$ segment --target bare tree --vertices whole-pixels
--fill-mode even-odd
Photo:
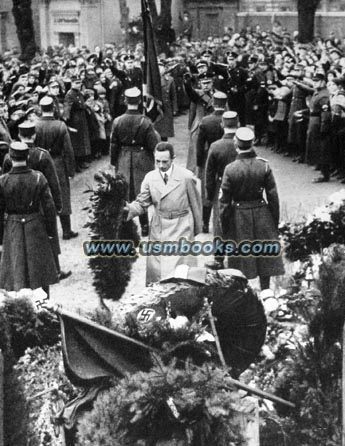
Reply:
[[[35,37],[33,20],[31,4],[31,0],[13,0],[13,6],[12,11],[14,18],[17,31],[18,39],[21,47],[22,59],[27,61],[31,60],[34,56],[37,48],[35,40]]]
[[[318,7],[320,3],[320,0],[297,0],[298,20],[298,31],[299,41],[302,43],[307,43],[312,41],[314,37],[314,30],[315,14]]]

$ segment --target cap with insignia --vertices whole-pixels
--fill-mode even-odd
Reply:
[[[39,105],[42,106],[48,106],[52,104],[53,104],[53,98],[50,96],[45,96],[40,100]]]
[[[132,61],[135,60],[135,56],[132,54],[125,54],[127,55],[123,55],[121,59],[124,62],[130,60]]]
[[[318,82],[316,81],[321,81],[326,79],[326,77],[324,71],[318,70],[314,73],[312,80]]]
[[[212,82],[213,79],[212,78],[208,73],[203,73],[198,76],[200,83],[204,85],[204,84],[208,84]]]
[[[40,100],[39,104],[43,112],[47,111],[51,111],[53,108],[53,98],[50,96],[45,96]]]
[[[141,95],[141,91],[136,87],[131,88],[124,91],[126,92],[124,93],[128,104],[137,104],[140,100]]]
[[[251,55],[248,60],[248,63],[257,63],[259,58],[258,57],[257,55]]]
[[[223,113],[222,118],[224,125],[224,127],[231,128],[237,128],[238,126],[238,116],[237,112],[233,111],[227,111]]]
[[[246,127],[240,127],[236,132],[235,137],[236,135],[237,145],[240,150],[246,150],[252,147],[252,143],[255,137],[254,133],[250,128]]]
[[[212,51],[210,50],[206,50],[202,52],[201,55],[203,57],[212,57],[213,55]]]
[[[224,108],[226,108],[225,107],[227,100],[227,95],[224,93],[220,91],[216,91],[213,95],[213,104],[215,108],[217,107]]]
[[[13,141],[10,145],[10,149],[15,152],[23,152],[28,151],[29,148],[27,144],[23,142],[17,141]]]
[[[79,76],[78,76],[74,74],[72,76],[71,74],[70,80],[73,82],[80,82],[80,83],[82,82]]]
[[[198,60],[196,63],[196,67],[198,68],[203,66],[207,67],[208,65],[207,61],[203,60]]]
[[[235,51],[227,51],[226,53],[226,57],[229,59],[235,59],[239,56],[238,55]]]
[[[29,121],[25,121],[18,125],[19,135],[23,137],[32,137],[35,133],[35,125],[33,122]]]

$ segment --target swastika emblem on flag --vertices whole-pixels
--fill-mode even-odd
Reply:
[[[154,309],[149,308],[145,308],[141,310],[140,310],[137,316],[137,321],[142,323],[146,323],[152,320],[155,314],[156,313]]]

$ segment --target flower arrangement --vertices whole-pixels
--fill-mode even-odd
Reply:
[[[240,395],[231,385],[227,372],[222,369],[205,365],[198,367],[189,363],[182,369],[176,368],[174,363],[167,366],[157,365],[148,373],[140,372],[121,380],[113,387],[99,395],[91,412],[86,415],[79,425],[78,445],[89,446],[100,443],[104,446],[151,445],[166,444],[161,441],[174,439],[182,445],[203,445],[210,444],[220,446],[240,445],[243,440],[239,427],[237,416],[238,411],[252,413],[255,409],[255,405],[241,400]]]
[[[209,304],[205,298],[203,307],[190,319],[183,315],[178,315],[174,318],[171,314],[170,304],[168,303],[165,316],[163,317],[156,313],[156,315],[149,323],[140,321],[140,311],[137,316],[129,314],[122,329],[126,335],[145,343],[160,350],[163,361],[170,362],[174,357],[183,360],[190,358],[197,364],[201,364],[207,361],[219,362],[218,354],[214,343],[215,339],[209,328],[209,318],[208,314]]]
[[[281,223],[279,228],[282,238],[287,245],[285,251],[287,258],[292,261],[301,260],[306,260],[311,253],[321,253],[323,249],[329,246],[333,243],[345,243],[345,188],[338,192],[333,194],[329,198],[329,203],[314,210],[312,214],[305,219],[305,221],[297,223]]]
[[[137,232],[135,223],[131,221],[124,223],[124,205],[127,198],[128,184],[123,176],[101,171],[95,174],[96,188],[87,190],[85,193],[90,193],[90,204],[83,210],[87,210],[89,214],[89,220],[85,225],[90,231],[91,240],[132,240],[136,245],[139,241],[139,237]],[[93,274],[93,283],[103,305],[103,299],[119,300],[122,295],[129,281],[131,272],[132,265],[136,258],[131,256],[125,257],[119,257],[114,256],[106,258],[100,257],[90,257],[89,264]]]
[[[62,358],[59,344],[51,347],[36,347],[32,349],[27,349],[25,353],[19,360],[15,366],[15,370],[18,374],[20,383],[22,386],[27,406],[26,410],[29,418],[27,437],[27,444],[34,446],[62,446],[62,438],[54,424],[54,417],[58,409],[62,407],[64,403],[76,396],[77,392],[65,376],[62,365]]]

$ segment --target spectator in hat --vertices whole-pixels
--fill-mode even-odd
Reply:
[[[157,121],[154,124],[154,129],[158,132],[160,136],[162,141],[167,141],[169,137],[174,137],[174,116],[176,116],[178,112],[177,97],[176,88],[174,80],[167,72],[166,67],[166,63],[162,60],[158,62],[160,74],[161,86],[162,91],[163,113],[163,117],[158,117]]]
[[[206,197],[209,202],[212,203],[213,215],[213,235],[221,237],[223,236],[221,229],[219,218],[219,196],[220,186],[225,167],[236,159],[237,154],[234,142],[234,136],[238,126],[238,116],[236,112],[232,111],[225,111],[222,115],[222,125],[224,133],[222,137],[211,144],[208,153],[205,174]],[[213,269],[222,269],[224,262],[224,256],[216,256],[215,261],[206,264],[207,267]]]
[[[226,54],[227,67],[216,63],[212,65],[214,71],[218,76],[221,75],[224,79],[224,87],[221,89],[227,94],[228,100],[228,106],[230,110],[235,110],[238,114],[241,126],[245,124],[245,100],[246,82],[248,75],[246,70],[237,64],[237,60],[238,54],[233,51],[228,51]]]
[[[11,136],[10,131],[7,125],[8,117],[8,108],[6,103],[3,98],[0,98],[0,140],[5,142],[6,143],[10,144],[12,140]]]
[[[87,88],[84,92],[84,98],[85,102],[86,110],[87,123],[89,131],[91,148],[91,154],[93,159],[99,159],[101,156],[100,132],[101,134],[100,122],[97,117],[95,111],[95,107],[96,103],[95,98],[95,91]],[[104,129],[104,122],[103,124],[103,131]],[[99,111],[99,106],[97,107]]]
[[[62,200],[62,205],[59,216],[63,234],[62,239],[67,240],[77,237],[78,233],[72,230],[71,225],[71,216],[72,212],[71,201],[70,178],[73,178],[75,173],[75,161],[73,149],[68,130],[66,124],[62,121],[54,118],[54,105],[53,100],[50,96],[46,96],[40,100],[40,106],[42,110],[42,116],[36,124],[36,145],[48,151],[52,157],[58,177],[61,190]]]
[[[112,124],[112,117],[110,111],[110,106],[108,101],[106,97],[106,89],[102,86],[98,87],[100,88],[95,89],[97,96],[97,102],[100,106],[100,110],[104,117],[105,141],[101,140],[101,153],[104,155],[108,154],[109,152],[110,137]]]
[[[345,77],[330,80],[327,84],[327,88],[330,94],[331,125],[331,141],[332,165],[335,169],[334,174],[340,179],[342,184],[345,184]]]
[[[205,186],[205,167],[209,148],[212,143],[220,139],[223,134],[222,117],[227,105],[227,96],[225,93],[216,91],[213,95],[213,105],[214,111],[210,114],[202,118],[199,125],[199,129],[196,146],[197,158],[198,176],[201,181],[201,192],[203,208],[203,233],[209,233],[209,221],[213,203],[206,199]]]
[[[143,82],[143,73],[141,68],[135,65],[135,56],[131,53],[127,53],[123,58],[124,65],[124,69],[120,69],[115,66],[112,69],[113,74],[119,78],[122,84],[122,94],[127,89],[135,87],[141,91]]]
[[[273,94],[274,99],[276,102],[276,112],[273,118],[275,129],[275,141],[274,146],[275,152],[280,153],[288,154],[287,149],[288,123],[288,116],[291,99],[292,88],[293,84],[294,77],[293,73],[289,73],[286,77],[285,84],[275,90]]]
[[[289,127],[287,140],[290,152],[294,157],[293,161],[301,163],[304,161],[305,153],[306,135],[308,123],[308,116],[305,111],[307,108],[307,98],[314,93],[312,86],[307,81],[304,76],[305,72],[304,65],[300,63],[294,65],[295,80],[293,81],[291,102],[289,111],[288,122]]]
[[[18,291],[24,288],[36,289],[42,287],[49,297],[49,285],[59,282],[50,238],[54,237],[56,226],[56,212],[54,203],[47,180],[41,172],[30,169],[27,165],[27,158],[29,154],[29,147],[23,142],[12,142],[10,146],[10,155],[13,166],[10,172],[0,176],[0,241],[2,252],[0,270],[0,288],[10,291]],[[6,213],[6,225],[3,221]]]
[[[221,184],[220,217],[224,239],[236,241],[237,245],[243,241],[269,240],[278,241],[279,207],[279,199],[274,177],[271,169],[267,161],[257,156],[253,149],[254,133],[250,128],[242,127],[237,130],[235,136],[235,145],[238,152],[236,160],[226,166]],[[284,274],[284,269],[281,257],[241,256],[228,256],[228,267],[239,269],[249,280],[259,276],[261,289],[269,289],[271,276]]]
[[[330,114],[329,93],[326,87],[325,77],[325,73],[319,70],[314,74],[313,83],[314,93],[309,102],[309,122],[307,131],[306,152],[306,162],[313,165],[317,168],[321,170],[321,176],[315,178],[313,181],[317,183],[324,182],[328,182],[330,178],[330,153],[329,149],[330,141]]]
[[[125,95],[127,107],[126,113],[114,119],[112,126],[110,141],[110,164],[114,166],[116,171],[124,175],[129,184],[128,191],[128,200],[133,201],[140,191],[140,186],[146,174],[154,168],[154,161],[153,150],[159,140],[159,136],[155,130],[150,119],[140,113],[139,108],[141,100],[141,92],[138,88],[134,87],[125,91]],[[141,226],[142,236],[147,236],[149,231],[147,213],[143,212],[139,218]]]
[[[82,169],[89,167],[87,160],[91,154],[91,150],[90,139],[87,121],[85,100],[81,92],[82,81],[76,76],[71,76],[71,88],[66,94],[64,102],[64,118],[68,126],[74,129],[70,134],[76,162],[76,171],[80,173]]]
[[[182,32],[181,37],[182,39],[186,39],[189,43],[191,41],[193,30],[193,24],[191,20],[190,16],[188,12],[184,12],[183,14],[182,21]]]
[[[61,93],[60,88],[60,84],[55,80],[50,80],[48,84],[48,95],[53,99],[54,117],[56,119],[61,119],[63,118],[63,114],[61,112],[61,104],[59,98],[59,97]]]

